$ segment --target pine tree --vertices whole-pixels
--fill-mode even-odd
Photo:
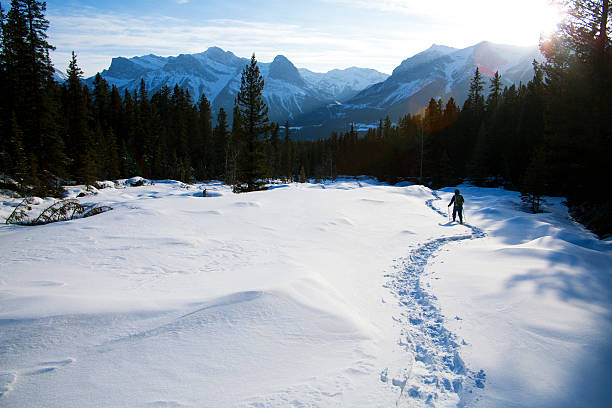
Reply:
[[[136,124],[134,146],[134,153],[144,177],[151,177],[151,173],[153,165],[153,157],[155,153],[155,144],[153,138],[152,123],[153,125],[153,114],[146,86],[144,79],[141,79],[138,91]]]
[[[213,136],[212,121],[212,114],[210,104],[206,97],[203,93],[198,102],[199,124],[199,130],[196,141],[192,145],[192,160],[196,169],[196,174],[203,179],[220,177],[223,170],[223,154],[219,155],[220,152],[225,150],[224,145],[218,146]]]
[[[23,133],[20,129],[15,115],[13,115],[11,123],[10,155],[12,159],[12,166],[11,173],[15,178],[17,182],[21,185],[21,189],[24,191],[27,184],[32,184],[33,180],[31,178],[32,173],[31,172],[30,161],[23,146]]]
[[[612,106],[609,102],[612,98],[612,19],[609,0],[572,0],[567,2],[569,16],[555,35],[541,44],[541,50],[547,61],[542,68],[545,74],[546,132],[549,147],[560,157],[552,163],[551,182],[555,190],[569,198],[570,203],[587,200],[612,200],[612,182],[607,178],[600,179],[608,170],[609,159],[612,154],[612,138],[609,131],[612,126]]]
[[[237,111],[245,140],[246,148],[242,155],[238,183],[235,187],[236,191],[254,191],[262,188],[263,180],[266,176],[265,157],[262,151],[260,136],[265,133],[269,126],[268,113],[268,108],[263,98],[264,79],[260,73],[254,53],[249,64],[243,70],[241,78],[241,87],[236,99]]]
[[[2,41],[0,53],[0,66],[2,86],[2,100],[0,104],[0,125],[4,128],[1,133],[8,131],[7,126],[11,127],[13,113],[15,113],[18,126],[23,132],[23,147],[39,166],[35,166],[40,173],[48,169],[56,174],[63,175],[66,159],[63,142],[58,132],[55,93],[52,78],[53,69],[48,52],[54,49],[47,41],[47,31],[49,24],[44,15],[46,8],[45,2],[33,0],[12,0],[10,9],[6,17],[2,14]],[[6,140],[0,140],[1,145],[6,145]],[[45,183],[40,186],[46,190]]]
[[[120,165],[119,154],[116,137],[111,127],[109,127],[106,131],[104,138],[105,152],[105,161],[104,165],[106,178],[113,180],[119,178],[120,174]]]
[[[67,88],[66,93],[67,97],[66,104],[67,135],[68,151],[73,162],[72,173],[76,180],[88,184],[95,181],[97,174],[95,158],[95,151],[93,150],[91,133],[88,125],[89,115],[87,103],[87,96],[86,89],[82,86],[81,79],[84,73],[78,65],[75,52],[73,50],[71,60],[69,64],[67,72],[68,78],[66,84]]]
[[[468,105],[472,110],[476,111],[480,111],[484,106],[484,97],[482,94],[484,82],[478,66],[475,71],[474,76],[471,81],[467,101]]]
[[[501,76],[497,70],[494,76],[491,80],[490,86],[489,87],[490,91],[489,95],[487,99],[487,110],[490,112],[494,112],[498,105],[502,90]]]
[[[218,172],[217,176],[222,180],[228,181],[230,172],[231,151],[230,138],[230,134],[228,130],[227,119],[227,115],[224,109],[220,108],[217,118],[217,125],[214,130],[215,159],[217,162]]]
[[[280,170],[281,157],[280,134],[280,126],[274,122],[271,127],[271,131],[269,144],[268,163],[268,168],[270,172],[270,176],[274,179],[279,179],[281,171]]]
[[[456,122],[458,118],[460,110],[455,101],[453,97],[451,97],[445,106],[443,114],[443,127],[447,127]]]
[[[111,126],[110,97],[111,99],[110,88],[106,80],[98,72],[94,79],[93,85],[94,85],[93,93],[94,109],[94,117],[97,123],[99,123],[103,130],[106,131]]]
[[[521,189],[521,197],[524,202],[530,206],[531,211],[535,213],[540,212],[540,208],[542,203],[542,197],[546,192],[547,180],[548,178],[546,152],[542,149],[538,149],[533,156],[529,165],[526,170]]]
[[[240,168],[239,163],[240,157],[245,148],[243,128],[237,105],[235,105],[233,109],[233,119],[230,137],[229,148],[228,173],[226,177],[229,182],[226,184],[231,184],[235,189],[239,182],[239,178]]]
[[[287,120],[284,127],[284,137],[282,149],[282,155],[281,176],[285,179],[290,181],[292,178],[292,145],[290,133],[290,128],[289,123]]]

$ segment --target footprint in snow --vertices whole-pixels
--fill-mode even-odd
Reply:
[[[36,368],[26,372],[25,375],[31,376],[44,374],[52,372],[61,367],[66,366],[74,362],[75,360],[71,358],[66,359],[58,361],[54,361],[42,362],[38,364]]]
[[[15,383],[17,378],[16,374],[12,373],[0,373],[0,398],[4,396],[9,393],[12,389],[13,384]]]

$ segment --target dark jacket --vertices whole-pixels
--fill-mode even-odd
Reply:
[[[449,202],[449,206],[453,204],[454,203],[456,208],[462,208],[464,203],[464,199],[462,195],[460,194],[455,194],[452,198],[450,204]]]

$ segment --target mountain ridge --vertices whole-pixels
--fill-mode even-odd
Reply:
[[[163,86],[171,87],[178,85],[187,89],[195,103],[203,93],[210,102],[214,111],[224,108],[227,112],[231,112],[235,96],[239,89],[241,72],[250,60],[238,56],[213,45],[203,52],[194,54],[181,54],[169,57],[160,57],[152,54],[130,58],[122,57],[114,57],[108,69],[103,70],[100,74],[109,84],[117,86],[122,91],[127,90],[131,92],[138,89],[143,79],[149,95],[153,94]],[[372,69],[354,67],[344,70],[333,70],[327,73],[316,73],[297,67],[285,56],[279,54],[270,62],[257,62],[265,82],[264,97],[269,105],[271,120],[281,122],[294,119],[328,103],[350,98],[366,87],[385,79],[389,76]],[[89,77],[86,81],[90,85],[95,77]]]
[[[477,66],[485,78],[493,76],[497,70],[501,73],[503,86],[528,82],[533,77],[532,60],[544,60],[537,47],[520,47],[483,41],[462,49],[436,44],[402,61],[390,75],[368,68],[332,69],[324,74],[297,67],[284,55],[279,54],[270,62],[257,62],[265,83],[263,95],[270,108],[269,114],[272,121],[283,123],[288,120],[295,127],[300,129],[300,136],[304,138],[327,137],[332,130],[345,129],[350,122],[372,124],[388,115],[395,120],[408,113],[416,113],[425,106],[432,97],[447,100],[452,96],[459,105],[466,99],[470,81]],[[131,92],[137,89],[143,79],[150,96],[163,86],[187,88],[195,103],[204,93],[216,113],[222,108],[231,113],[235,97],[239,90],[241,73],[249,60],[214,46],[200,53],[163,57],[151,54],[129,58],[114,57],[109,68],[100,73],[110,84]],[[94,81],[92,76],[85,81],[90,84]]]

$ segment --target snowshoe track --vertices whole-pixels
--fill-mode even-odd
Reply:
[[[477,227],[466,225],[472,233],[434,239],[426,242],[413,249],[407,257],[399,260],[394,273],[389,275],[390,281],[385,285],[396,297],[402,309],[400,316],[393,317],[402,327],[399,344],[414,357],[412,367],[405,371],[406,378],[402,381],[393,380],[402,390],[396,406],[401,407],[408,406],[412,407],[464,406],[468,395],[473,395],[474,389],[484,387],[486,374],[481,370],[477,373],[467,367],[458,353],[461,345],[456,335],[447,329],[444,324],[444,318],[437,304],[437,298],[422,285],[421,278],[427,265],[436,255],[440,248],[451,242],[481,238],[487,235]],[[447,215],[432,204],[441,199],[437,192],[432,191],[434,198],[427,200],[426,205],[445,219]]]

